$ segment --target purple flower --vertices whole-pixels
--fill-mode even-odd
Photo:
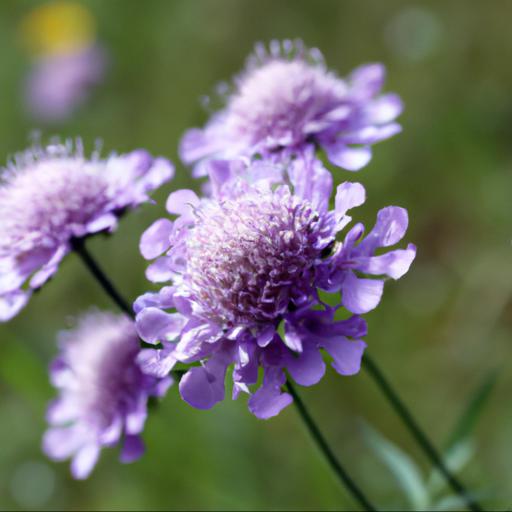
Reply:
[[[214,191],[214,198],[200,200],[190,189],[173,192],[167,200],[167,211],[177,219],[162,218],[149,227],[142,237],[140,247],[145,259],[158,258],[147,269],[148,280],[168,284],[157,293],[150,292],[138,298],[134,305],[138,334],[149,343],[163,342],[164,348],[150,353],[145,361],[145,369],[161,376],[167,374],[176,362],[197,363],[182,377],[179,388],[182,398],[196,408],[207,409],[223,399],[226,369],[233,364],[233,398],[241,392],[250,393],[249,408],[258,418],[268,418],[275,415],[293,399],[281,390],[286,370],[299,385],[312,386],[322,378],[325,368],[321,350],[329,354],[336,371],[345,376],[358,373],[365,344],[361,339],[366,333],[366,323],[360,316],[376,307],[381,298],[385,275],[397,279],[406,273],[415,255],[415,246],[376,255],[376,250],[396,244],[404,236],[407,226],[407,213],[403,208],[389,207],[379,211],[376,226],[363,238],[363,225],[357,224],[339,241],[338,236],[351,220],[346,212],[365,201],[365,189],[358,183],[344,183],[337,188],[334,211],[328,209],[332,187],[329,173],[321,168],[310,168],[308,184],[299,179],[300,186],[282,185],[274,187],[269,177],[280,173],[268,163],[258,162],[247,170],[236,186],[228,179],[220,190],[226,191],[225,196]],[[320,298],[319,289],[335,294],[331,307]],[[259,367],[264,374],[261,386],[253,393],[250,387],[258,383]],[[229,178],[226,162],[218,175]],[[342,314],[346,319],[338,319],[342,309],[353,315]]]
[[[51,366],[50,372],[53,385],[59,389],[61,395],[48,408],[47,417],[50,427],[43,438],[43,450],[51,459],[60,460],[72,458],[71,470],[74,477],[80,479],[87,478],[97,461],[101,449],[122,442],[121,462],[127,463],[135,460],[143,454],[144,447],[140,436],[146,419],[148,397],[162,397],[173,381],[168,377],[161,379],[143,373],[137,361],[139,350],[139,340],[133,322],[123,315],[92,311],[80,318],[75,328],[61,333],[59,339],[61,353]]]
[[[235,78],[232,92],[226,96],[224,109],[214,115],[204,129],[190,129],[184,136],[180,148],[181,157],[186,164],[195,163],[194,175],[205,176],[210,159],[260,155],[280,160],[314,145],[323,148],[332,164],[356,172],[371,160],[371,145],[398,133],[401,127],[393,121],[402,112],[402,102],[396,94],[380,94],[385,76],[385,68],[380,64],[370,64],[359,67],[345,80],[327,69],[319,50],[305,48],[301,42],[273,41],[268,52],[263,45],[257,45],[255,52],[248,60],[245,71]]]
[[[39,58],[36,62],[28,77],[26,85],[25,98],[28,109],[35,118],[45,121],[61,121],[70,116],[74,110],[86,100],[92,87],[101,83],[104,77],[106,65],[105,53],[100,47],[92,46],[64,53],[50,54]]]
[[[119,216],[128,209],[133,208],[149,199],[148,193],[173,177],[174,170],[170,162],[162,158],[152,158],[144,149],[121,155],[113,155],[101,160],[97,154],[88,159],[84,157],[81,142],[77,141],[74,148],[72,143],[35,147],[16,157],[15,161],[0,174],[0,321],[8,321],[27,303],[33,289],[40,288],[56,271],[62,259],[70,250],[70,243],[73,238],[84,237],[103,231],[111,231],[116,228]],[[27,289],[23,289],[24,284],[32,275]]]

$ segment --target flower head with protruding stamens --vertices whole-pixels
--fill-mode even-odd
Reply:
[[[365,345],[361,338],[366,332],[366,322],[359,316],[376,307],[382,295],[384,279],[370,279],[357,274],[398,277],[406,273],[415,255],[415,246],[375,256],[377,248],[393,245],[402,238],[407,227],[407,212],[401,208],[389,207],[379,212],[377,224],[364,239],[362,225],[357,224],[339,241],[338,234],[351,221],[346,211],[365,202],[365,190],[359,183],[344,183],[337,188],[335,210],[328,209],[331,186],[330,175],[311,168],[318,175],[306,186],[271,185],[268,179],[254,179],[260,173],[249,167],[250,180],[228,180],[226,195],[215,191],[214,198],[201,200],[191,191],[184,190],[172,193],[167,202],[168,211],[179,216],[176,220],[159,219],[145,232],[141,240],[141,252],[146,259],[158,258],[147,270],[147,278],[155,282],[171,282],[158,292],[144,294],[135,302],[136,320],[139,335],[149,343],[162,342],[165,348],[144,355],[144,368],[163,376],[178,362],[201,362],[186,373],[179,384],[182,397],[194,407],[208,408],[224,398],[224,381],[227,368],[233,363],[234,398],[242,391],[250,393],[250,387],[258,382],[258,367],[264,370],[263,384],[249,399],[249,408],[259,418],[269,418],[291,402],[291,397],[281,391],[286,369],[296,383],[310,386],[322,378],[325,368],[320,349],[324,349],[334,359],[333,366],[342,375],[357,374]],[[342,296],[334,307],[320,299],[319,289]],[[353,315],[346,320],[335,320],[335,314],[340,307]]]
[[[48,456],[57,460],[72,458],[71,468],[73,476],[80,479],[87,477],[97,461],[101,448],[122,442],[121,462],[130,462],[141,456],[144,448],[140,436],[143,429],[147,413],[146,408],[149,397],[163,395],[172,382],[170,378],[159,378],[143,373],[137,359],[139,352],[139,340],[133,322],[125,316],[93,311],[81,317],[75,328],[61,333],[59,339],[61,353],[51,366],[51,380],[60,392],[60,397],[49,406],[47,417],[51,426],[44,436],[43,447]]]
[[[128,209],[133,208],[149,199],[148,193],[173,177],[174,170],[170,162],[162,158],[154,158],[142,149],[123,155],[112,155],[103,160],[96,153],[90,158],[85,157],[79,140],[75,145],[56,143],[44,147],[36,146],[19,155],[0,175],[0,321],[10,320],[25,305],[30,296],[30,289],[38,288],[55,273],[62,258],[69,252],[72,239],[84,237],[102,231],[113,231],[117,225],[118,217]],[[32,275],[27,291],[23,289],[24,282]]]
[[[347,79],[343,79],[327,69],[319,50],[305,48],[302,42],[273,41],[268,52],[263,45],[257,45],[255,53],[249,58],[244,72],[235,78],[232,92],[226,96],[224,109],[214,115],[205,128],[188,130],[181,143],[181,157],[185,163],[196,163],[195,174],[199,176],[207,173],[208,166],[203,165],[212,159],[259,155],[276,159],[301,154],[303,150],[312,146],[322,147],[333,164],[352,171],[358,170],[368,163],[371,157],[371,145],[400,132],[400,126],[393,121],[402,111],[401,99],[396,94],[380,94],[386,72],[381,64],[365,65],[353,71]]]

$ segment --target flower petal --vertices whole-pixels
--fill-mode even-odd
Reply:
[[[333,358],[332,366],[339,374],[348,376],[356,374],[359,372],[364,351],[367,345],[362,340],[349,340],[343,337],[332,339],[327,339],[322,342],[322,345],[325,349]]]
[[[319,382],[325,374],[325,364],[319,350],[315,347],[310,345],[306,345],[302,354],[295,356],[294,354],[290,354],[289,359],[286,366],[292,377],[297,383],[303,386],[310,386]]]
[[[91,443],[81,447],[71,461],[71,472],[74,478],[80,480],[85,479],[89,476],[97,461],[100,453],[100,448],[96,443]]]
[[[120,456],[120,461],[123,463],[129,463],[133,462],[138,459],[142,456],[145,450],[144,443],[139,435],[127,435],[125,438],[122,450]]]
[[[179,361],[186,362],[195,361],[205,356],[206,354],[211,352],[213,343],[219,339],[219,328],[211,324],[201,323],[201,324],[189,327],[188,323],[176,347],[175,356]]]
[[[179,389],[182,399],[194,407],[200,409],[209,409],[219,402],[223,400],[225,395],[225,375],[228,363],[223,358],[219,359],[214,356],[203,366],[191,368],[182,378],[179,384]]]
[[[169,281],[174,276],[173,263],[173,258],[166,256],[162,256],[156,260],[147,268],[145,273],[148,280],[156,283]]]
[[[50,428],[46,431],[43,437],[42,448],[44,453],[53,460],[63,460],[70,457],[74,453],[77,451],[84,441],[83,435],[78,428],[73,426],[69,427]]]
[[[170,193],[166,202],[166,209],[171,214],[187,216],[192,216],[193,208],[198,205],[200,201],[196,193],[191,190],[183,189]]]
[[[369,63],[361,66],[355,69],[350,75],[349,80],[351,87],[350,96],[360,101],[369,99],[380,91],[384,83],[386,72],[385,67],[379,63]]]
[[[260,419],[268,419],[277,415],[286,407],[291,404],[293,400],[290,394],[282,392],[281,388],[285,381],[285,376],[282,370],[276,367],[267,367],[265,371],[263,384],[250,398],[248,402],[249,409],[254,415]]]
[[[141,350],[137,356],[137,361],[143,373],[160,378],[167,377],[177,362],[174,352],[176,345],[165,343],[163,349],[154,349],[150,348]]]
[[[346,217],[346,212],[353,208],[361,205],[365,202],[366,194],[364,187],[359,183],[344,182],[337,187],[335,202],[335,211],[339,229],[343,229],[347,223],[351,221],[350,217]]]
[[[86,232],[91,234],[98,233],[102,231],[113,231],[117,225],[118,221],[117,216],[109,212],[103,214],[87,224],[86,227]]]
[[[139,246],[142,256],[148,260],[156,258],[165,252],[170,247],[170,237],[173,228],[173,224],[169,219],[161,218],[156,221],[147,229],[146,229],[141,238]]]
[[[382,255],[365,258],[356,268],[362,272],[377,275],[387,275],[394,279],[398,279],[404,275],[409,269],[416,255],[416,248],[413,244],[409,244],[406,250],[398,249]]]
[[[300,333],[297,330],[293,324],[289,322],[285,322],[284,328],[284,332],[283,341],[292,351],[300,353],[303,349],[303,347]]]
[[[161,157],[157,157],[152,162],[152,164],[146,172],[139,180],[139,182],[144,192],[150,192],[160,187],[160,186],[173,178],[175,171],[173,164],[168,160]]]
[[[166,340],[171,341],[179,335],[184,325],[185,321],[184,317],[178,313],[167,313],[155,307],[149,307],[142,310],[136,317],[136,326],[139,336],[145,341],[149,343],[155,343],[161,340]]]
[[[376,143],[391,137],[398,133],[400,133],[402,129],[400,125],[396,123],[390,123],[383,126],[368,125],[358,130],[350,132],[342,137],[346,144],[364,144],[364,145]]]
[[[391,246],[399,242],[404,236],[408,226],[408,212],[403,208],[394,206],[390,206],[380,210],[377,215],[377,220],[375,225],[369,234],[361,242],[358,247],[358,252],[367,255],[373,254],[374,250],[379,247],[386,247]]]
[[[7,322],[19,313],[21,309],[23,309],[27,303],[32,293],[26,291],[20,290],[16,290],[0,296],[0,322]]]
[[[370,147],[366,146],[356,147],[347,146],[344,141],[340,140],[333,143],[326,143],[324,146],[328,158],[331,163],[337,166],[350,171],[357,171],[367,165],[371,159],[372,155],[372,151]]]
[[[361,314],[369,312],[377,306],[382,296],[384,283],[382,280],[358,278],[353,272],[348,272],[342,286],[342,305],[351,312],[357,314]]]
[[[157,292],[148,292],[138,297],[133,304],[133,309],[136,314],[148,307],[157,307],[163,309],[171,308],[174,307],[174,288],[170,286],[164,286]]]
[[[391,93],[380,96],[377,98],[368,105],[365,110],[365,114],[368,122],[378,124],[385,124],[391,122],[403,112],[403,103],[401,99],[398,95]]]

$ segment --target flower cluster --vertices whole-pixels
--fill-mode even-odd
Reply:
[[[104,312],[92,311],[80,318],[75,328],[61,333],[59,339],[61,353],[51,366],[50,372],[52,383],[60,390],[60,396],[48,407],[47,418],[51,426],[44,436],[43,449],[48,456],[59,461],[72,457],[71,471],[74,477],[81,479],[87,477],[97,461],[101,448],[123,442],[120,460],[125,463],[133,461],[142,455],[144,447],[140,436],[146,419],[148,397],[163,396],[173,381],[168,377],[159,379],[143,373],[137,361],[139,350],[139,340],[132,321],[125,317]]]
[[[70,250],[72,240],[104,231],[112,231],[116,228],[119,216],[128,209],[136,207],[149,199],[148,193],[173,177],[174,170],[170,162],[162,158],[154,158],[142,149],[123,155],[112,155],[103,160],[96,153],[90,158],[85,158],[81,142],[57,143],[43,147],[38,145],[16,156],[15,160],[0,173],[0,321],[8,321],[26,305],[32,290],[40,288],[57,270],[60,262]],[[30,278],[27,290],[22,286]]]
[[[285,183],[274,186],[261,170],[261,162],[245,169],[245,179],[224,173],[227,195],[200,200],[191,190],[172,192],[167,201],[167,212],[178,217],[174,221],[164,218],[156,221],[141,238],[141,253],[148,259],[158,258],[146,271],[150,281],[170,283],[158,292],[144,294],[135,303],[137,328],[141,337],[149,343],[164,342],[164,348],[145,361],[146,369],[163,375],[177,362],[197,363],[182,377],[179,388],[183,399],[197,408],[209,408],[224,398],[225,373],[229,365],[233,365],[233,396],[251,392],[249,387],[259,381],[259,368],[263,368],[263,382],[249,400],[249,409],[260,418],[274,417],[292,398],[281,390],[288,372],[299,385],[313,385],[321,379],[325,370],[321,349],[333,358],[333,366],[342,376],[358,373],[365,344],[361,339],[366,333],[366,323],[360,316],[376,307],[381,298],[385,276],[397,279],[407,271],[415,255],[414,245],[376,255],[378,249],[392,246],[401,240],[407,228],[408,218],[405,209],[390,206],[379,211],[375,227],[365,236],[362,224],[356,224],[341,237],[351,220],[346,212],[366,201],[362,184],[345,182],[337,188],[334,209],[328,210],[332,182],[321,169],[308,168],[302,179],[309,178],[309,186],[301,188]],[[320,291],[334,294],[331,305],[321,299]],[[337,321],[337,312],[342,308],[353,316]],[[268,176],[279,175],[279,168],[272,172],[272,164],[265,164]]]
[[[58,460],[72,457],[72,474],[84,479],[94,467],[101,449],[122,442],[121,460],[127,463],[142,454],[141,433],[146,419],[148,398],[162,396],[173,381],[170,375],[179,363],[179,391],[184,401],[197,408],[208,409],[224,399],[226,375],[230,369],[233,399],[247,393],[249,410],[261,420],[275,416],[294,400],[285,387],[287,381],[308,387],[321,381],[328,361],[341,376],[358,374],[366,344],[367,325],[363,317],[380,303],[386,278],[399,279],[408,271],[417,251],[413,244],[394,249],[408,230],[408,211],[394,205],[380,209],[371,230],[352,220],[352,210],[366,202],[363,184],[345,181],[336,187],[319,154],[323,150],[331,164],[352,171],[361,169],[371,159],[371,145],[401,131],[395,120],[403,106],[395,94],[381,94],[385,70],[378,64],[365,65],[343,80],[327,69],[319,52],[305,48],[300,42],[272,42],[268,51],[260,45],[225,97],[225,107],[213,116],[204,129],[188,130],[181,143],[181,156],[186,164],[194,164],[194,176],[207,176],[208,195],[201,197],[191,190],[172,191],[165,206],[169,215],[154,222],[142,235],[139,251],[146,260],[154,260],[145,271],[149,281],[163,285],[159,290],[146,292],[134,302],[135,319],[92,311],[80,319],[76,328],[60,334],[60,355],[51,367],[52,381],[61,394],[48,410],[49,429],[42,444],[47,455]],[[144,150],[101,158],[97,153],[87,159],[79,142],[35,147],[18,156],[0,175],[0,321],[9,320],[24,307],[33,292],[55,274],[62,259],[83,239],[96,233],[114,231],[121,215],[149,200],[149,193],[173,177],[173,165],[165,158],[153,158]],[[98,266],[95,273],[113,298],[127,309]],[[140,348],[141,340],[154,347]]]

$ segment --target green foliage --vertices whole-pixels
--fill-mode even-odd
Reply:
[[[363,434],[368,444],[391,472],[409,505],[415,510],[457,510],[464,507],[464,501],[458,496],[446,493],[451,491],[446,480],[437,469],[433,468],[428,475],[424,476],[418,464],[402,449],[384,437],[376,430],[363,422]],[[484,379],[469,398],[468,402],[454,428],[443,454],[444,461],[449,469],[455,474],[461,473],[468,465],[475,455],[475,448],[472,439],[473,431],[484,410],[486,404],[489,400],[498,376],[498,372],[493,370]]]

